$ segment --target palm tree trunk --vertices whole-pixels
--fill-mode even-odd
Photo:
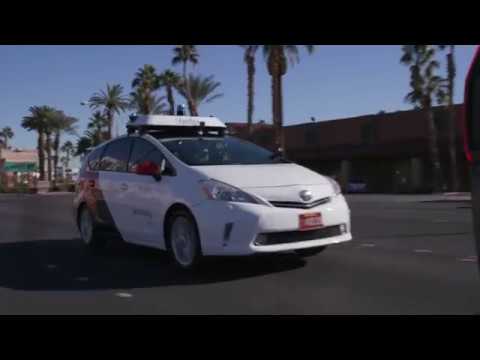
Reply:
[[[454,96],[454,82],[456,70],[455,69],[455,64],[454,53],[455,45],[450,45],[450,51],[447,56],[448,78],[448,96],[449,104],[448,102],[450,120],[449,143],[449,150],[451,170],[451,181],[452,191],[458,191],[459,189],[458,173],[457,164],[456,141],[457,135],[456,117],[453,98]]]
[[[60,135],[60,131],[56,131],[55,134],[54,142],[53,146],[54,150],[53,164],[54,168],[54,183],[55,185],[58,179],[58,165],[59,155]]]
[[[455,109],[454,111],[453,103],[449,107],[450,120],[449,143],[449,150],[451,170],[451,189],[455,192],[459,190],[458,177],[457,164],[456,141],[456,133],[457,135]]]
[[[248,136],[251,137],[252,133],[252,127],[254,107],[254,85],[255,65],[255,61],[253,57],[249,57],[247,61],[247,72],[248,76],[247,93],[248,98],[247,111],[247,122]]]
[[[198,114],[196,110],[196,107],[192,99],[190,91],[189,80],[187,74],[187,63],[186,60],[183,64],[183,75],[185,90],[187,105],[189,109],[189,112],[191,116],[198,116]]]
[[[433,188],[433,192],[442,192],[442,175],[439,155],[437,130],[435,124],[433,111],[432,111],[431,107],[427,107],[426,110],[428,121],[429,145],[432,164]]]
[[[45,135],[42,131],[38,131],[38,141],[37,146],[39,165],[39,179],[44,182],[45,178]]]
[[[47,133],[46,136],[46,142],[47,162],[47,180],[50,181],[52,180],[52,162],[51,149],[52,151],[51,137],[50,133]]]
[[[277,102],[278,110],[277,108],[277,113],[279,126],[280,146],[282,150],[283,155],[286,156],[285,140],[284,136],[283,121],[283,96],[282,79],[282,75],[280,74],[278,75],[277,88],[278,86],[277,95],[278,99]]]
[[[113,131],[113,117],[112,113],[110,109],[107,109],[108,129],[108,139],[105,140],[109,140],[113,138],[112,129]]]
[[[175,113],[175,105],[172,88],[170,85],[168,85],[166,86],[167,94],[167,100],[169,104],[170,110],[169,108],[169,113],[170,115],[174,115]]]
[[[274,128],[275,134],[275,150],[278,150],[280,147],[280,133],[278,125],[278,116],[277,111],[278,107],[277,105],[278,97],[277,95],[278,87],[277,85],[278,77],[276,74],[272,74],[271,78],[272,82],[271,87],[272,87],[271,91],[272,95],[272,120]]]

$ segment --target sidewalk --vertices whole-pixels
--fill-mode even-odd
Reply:
[[[440,194],[346,194],[347,201],[362,202],[384,202],[388,201],[395,202],[414,202],[418,203],[425,202],[463,202],[463,203],[471,201],[471,193],[442,193]]]

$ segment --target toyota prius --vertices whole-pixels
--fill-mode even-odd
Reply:
[[[336,181],[291,162],[278,153],[273,153],[252,143],[228,135],[225,125],[216,117],[154,116],[133,116],[127,127],[128,134],[105,143],[92,150],[82,163],[74,200],[74,215],[85,247],[94,250],[106,246],[107,234],[116,233],[126,242],[166,250],[177,265],[185,269],[194,268],[204,256],[250,255],[260,253],[295,252],[302,256],[311,256],[324,250],[327,246],[351,240],[350,210]]]

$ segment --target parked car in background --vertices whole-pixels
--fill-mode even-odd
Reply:
[[[366,193],[367,191],[367,184],[365,180],[363,178],[359,177],[352,177],[349,181],[347,187],[347,192],[352,193]]]

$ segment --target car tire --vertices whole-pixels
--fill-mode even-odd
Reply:
[[[93,217],[91,213],[86,206],[83,206],[80,211],[78,222],[78,226],[80,233],[81,240],[83,244],[86,249],[92,252],[99,252],[106,247],[106,239],[103,235],[98,229],[96,225]]]
[[[180,209],[175,211],[168,217],[166,230],[167,242],[167,250],[171,259],[178,268],[190,271],[197,268],[201,262],[202,258],[202,254],[197,225],[192,215],[186,210]]]
[[[322,246],[320,247],[309,248],[303,249],[299,249],[295,250],[296,254],[300,256],[301,257],[308,257],[316,255],[324,251],[327,247],[328,246]]]

